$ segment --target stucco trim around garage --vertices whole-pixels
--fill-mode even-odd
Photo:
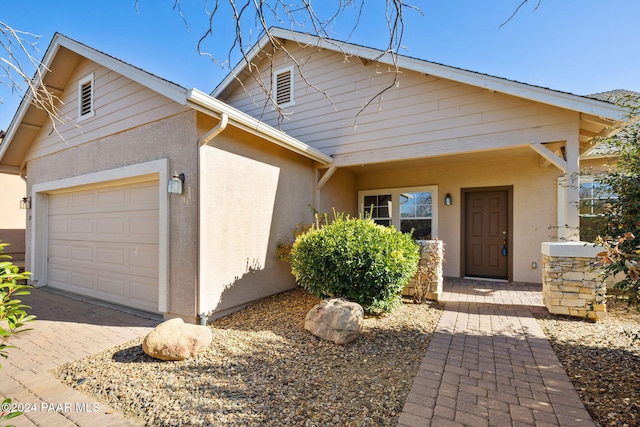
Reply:
[[[168,195],[165,185],[168,181],[170,175],[169,168],[169,159],[165,158],[92,173],[46,182],[33,185],[31,190],[33,219],[32,217],[31,252],[32,285],[41,286],[47,283],[47,247],[48,193],[82,186],[97,185],[103,185],[110,182],[120,183],[126,180],[139,180],[146,177],[155,177],[159,179],[159,280],[159,312],[167,312],[169,307],[169,285],[168,281],[169,273],[169,202]]]

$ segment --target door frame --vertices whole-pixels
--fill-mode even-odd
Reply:
[[[465,252],[466,234],[466,196],[468,193],[498,191],[506,191],[507,195],[507,228],[508,232],[507,245],[507,280],[512,283],[513,279],[513,216],[513,185],[506,186],[484,187],[461,188],[461,208],[460,219],[461,223],[460,246],[460,277],[466,277],[466,256]]]

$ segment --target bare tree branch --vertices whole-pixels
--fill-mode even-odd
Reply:
[[[338,24],[338,19],[354,10],[355,16],[350,22],[343,20],[339,24],[343,28],[347,28],[351,38],[360,23],[366,0],[335,0],[330,4],[333,8],[322,16],[313,6],[311,0],[228,0],[222,3],[214,0],[212,11],[208,11],[208,28],[198,42],[198,50],[201,55],[207,56],[218,66],[231,68],[234,56],[239,55],[241,63],[245,64],[246,71],[264,94],[263,112],[274,109],[278,115],[278,122],[285,120],[288,113],[274,101],[271,82],[276,64],[276,53],[280,52],[293,63],[297,73],[308,88],[315,90],[326,98],[335,110],[336,109],[328,93],[310,82],[304,70],[305,58],[294,58],[291,50],[279,40],[271,36],[270,29],[274,26],[280,26],[317,36],[321,42],[339,45],[331,39],[332,31]],[[393,65],[390,69],[394,74],[394,81],[370,99],[357,113],[355,119],[376,100],[380,102],[383,93],[397,85],[399,69],[397,60],[400,50],[404,48],[402,44],[404,32],[404,10],[409,9],[422,13],[416,6],[410,5],[401,0],[386,0],[385,18],[388,32],[387,46],[373,62],[377,62],[386,55],[390,55]],[[226,51],[226,58],[222,60],[204,47],[206,43],[218,39],[217,29],[222,20],[228,18],[229,12],[234,22],[234,37]],[[266,35],[268,42],[258,57],[269,61],[268,80],[251,60],[249,56],[252,49],[262,35]],[[234,76],[240,85],[245,86],[239,76]],[[252,100],[256,103],[254,96],[249,94]],[[344,52],[346,60],[350,56]],[[322,3],[326,10],[327,3]]]
[[[58,126],[68,121],[58,106],[63,102],[50,90],[46,86],[43,81],[45,72],[49,71],[30,52],[38,52],[36,45],[40,37],[31,33],[16,30],[7,24],[0,21],[0,48],[2,52],[0,58],[0,83],[10,87],[12,91],[24,95],[28,95],[32,104],[46,113],[55,132],[61,137]],[[35,73],[34,77],[29,77],[28,68],[35,68]]]
[[[499,27],[499,29],[500,29],[513,19],[522,7],[530,1],[528,0],[522,0],[521,2],[516,8],[507,20],[502,23]],[[538,9],[540,5],[542,0],[538,0],[536,5],[534,8],[534,12]]]

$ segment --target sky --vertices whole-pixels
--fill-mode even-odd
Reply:
[[[640,44],[637,32],[640,19],[640,0],[530,0],[502,28],[522,0],[406,0],[419,7],[421,11],[404,10],[405,27],[401,53],[412,57],[574,94],[584,95],[617,89],[640,91]],[[54,34],[58,32],[131,64],[185,87],[211,92],[229,72],[229,68],[213,62],[209,56],[198,54],[197,43],[208,28],[207,10],[214,8],[215,0],[181,0],[181,14],[174,7],[173,0],[0,0],[0,21],[15,29],[40,36],[32,55],[38,59],[42,58]],[[331,31],[333,38],[375,48],[385,48],[387,40],[383,0],[367,0],[357,29],[352,33],[354,9],[339,17]],[[231,14],[224,10],[216,17],[213,35],[205,40],[202,48],[223,61],[234,37],[234,22]],[[7,129],[23,95],[6,87],[6,80],[0,75],[0,129]],[[322,14],[334,0],[320,0],[312,3]],[[245,33],[246,40],[257,40],[259,35],[257,30]],[[277,25],[289,29],[290,23],[282,22]],[[237,57],[232,57],[231,66],[236,65]],[[0,59],[5,54],[0,47]]]

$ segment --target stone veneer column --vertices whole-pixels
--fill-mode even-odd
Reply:
[[[596,266],[598,253],[604,248],[585,242],[543,242],[542,246],[543,264],[542,274],[543,288],[543,302],[550,313],[598,320],[606,317],[606,287],[600,278],[602,273]]]
[[[419,266],[428,266],[427,260],[429,255],[428,248],[433,246],[434,242],[436,245],[438,254],[437,254],[439,261],[436,267],[436,279],[431,284],[430,290],[427,296],[428,300],[438,301],[439,295],[441,295],[443,291],[443,278],[442,265],[444,257],[444,246],[442,241],[438,240],[419,240],[416,242],[420,245],[421,253],[421,258],[419,262]],[[403,290],[401,295],[408,296],[413,296],[415,293],[415,289],[416,283],[414,277],[407,284]]]

